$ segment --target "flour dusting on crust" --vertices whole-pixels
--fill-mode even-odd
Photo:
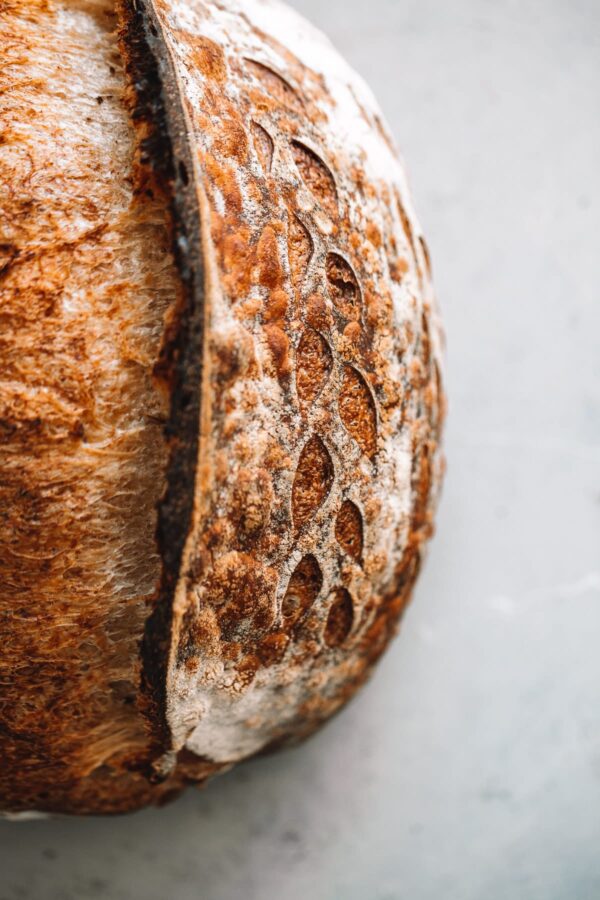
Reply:
[[[156,17],[180,80],[196,158],[194,176],[201,208],[207,296],[202,418],[195,513],[176,597],[168,681],[168,717],[176,750],[183,748],[220,765],[232,763],[264,748],[308,734],[354,693],[389,640],[416,577],[423,542],[429,535],[442,462],[438,447],[444,406],[440,380],[440,332],[431,285],[426,248],[410,202],[403,170],[370,92],[321,35],[281,3],[237,1],[207,3],[155,2]],[[335,528],[350,503],[354,517]],[[350,529],[347,546],[337,539],[343,527]],[[360,557],[347,551],[360,541]]]

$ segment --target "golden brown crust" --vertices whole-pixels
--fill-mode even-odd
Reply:
[[[46,70],[25,85],[10,68],[12,116],[19,129],[27,104],[38,116],[9,172],[24,183],[31,173],[47,205],[22,202],[28,191],[9,196],[8,341],[1,346],[9,362],[25,350],[35,382],[20,368],[13,382],[26,393],[9,407],[5,486],[12,511],[2,538],[12,547],[3,602],[14,652],[4,738],[8,763],[0,777],[0,808],[115,812],[167,798],[189,781],[199,782],[241,759],[307,736],[355,692],[390,639],[417,575],[441,477],[440,433],[445,410],[440,375],[440,332],[431,285],[428,252],[411,210],[402,171],[372,99],[325,42],[280,5],[240,0],[120,0],[121,56],[108,70],[112,88],[98,106],[109,117],[96,144],[93,121],[76,128],[77,103],[85,103],[115,42],[111,0],[10,2],[9,45],[28,65],[53,28],[65,29],[83,78],[72,78],[74,127],[59,134],[53,125],[62,108],[35,103],[60,83],[50,52],[40,54]],[[56,147],[71,163],[69,178],[42,162],[43,147]],[[143,360],[131,367],[132,324],[146,322]],[[108,561],[132,570],[125,589],[111,581]],[[67,298],[84,294],[88,305],[74,322]],[[89,462],[87,444],[100,433],[104,455]],[[129,107],[137,135],[118,94],[128,75]],[[74,240],[63,235],[86,220],[86,229]],[[167,249],[173,241],[180,280]],[[297,56],[283,46],[293,33]],[[41,618],[49,640],[35,633]],[[134,418],[133,436],[120,424]],[[91,207],[81,207],[82,184]],[[104,457],[116,458],[106,474]]]
[[[3,18],[3,185],[2,238],[6,259],[2,275],[1,382],[1,558],[2,662],[0,807],[75,810],[118,810],[150,800],[148,781],[137,771],[148,753],[148,724],[138,707],[140,668],[138,644],[161,571],[155,538],[156,504],[163,490],[167,450],[162,428],[168,412],[168,386],[153,373],[179,288],[172,257],[165,199],[150,173],[134,160],[135,138],[123,95],[124,76],[112,3],[101,0],[47,2],[10,2]]]

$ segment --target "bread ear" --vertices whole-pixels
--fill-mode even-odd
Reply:
[[[11,618],[5,642],[10,686],[3,722],[0,806],[9,810],[115,812],[162,800],[190,781],[198,782],[244,758],[303,738],[340,707],[362,683],[394,632],[416,578],[441,479],[441,338],[426,251],[395,150],[368,89],[318,33],[282,4],[246,0],[85,0],[65,6],[60,48],[91,82],[76,92],[65,132],[52,128],[58,57],[54,12],[42,3],[14,4],[10,41],[41,73],[34,97],[16,68],[6,67],[16,134],[27,106],[47,112],[36,119],[57,159],[72,153],[72,172],[43,161],[42,144],[29,129],[11,172],[28,196],[30,171],[44,187],[49,206],[22,203],[8,209],[10,248],[5,286],[14,301],[3,348],[10,382],[25,384],[23,398],[9,398],[7,451],[2,462],[8,523],[4,530],[6,587],[0,601]],[[60,341],[73,325],[73,296],[86,301],[69,344]],[[80,240],[71,238],[87,215],[91,225]],[[118,12],[119,43],[106,13]],[[111,91],[97,89],[95,79],[113,79]],[[134,436],[122,455],[123,430]]]

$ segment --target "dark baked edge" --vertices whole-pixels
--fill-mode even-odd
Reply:
[[[155,374],[166,383],[170,393],[170,413],[164,430],[170,447],[166,479],[167,487],[159,506],[156,538],[162,563],[162,576],[157,599],[147,620],[141,645],[142,675],[140,705],[150,724],[152,736],[146,775],[153,781],[159,781],[168,776],[170,768],[159,761],[171,748],[171,735],[166,716],[167,694],[167,672],[171,641],[172,609],[186,539],[190,529],[194,500],[199,438],[204,309],[204,280],[199,208],[193,182],[193,160],[175,67],[168,50],[162,27],[150,0],[117,0],[122,24],[121,39],[127,74],[135,93],[134,120],[142,120],[148,133],[141,145],[141,162],[151,167],[169,199],[172,228],[172,246],[183,289],[177,316],[165,339]]]

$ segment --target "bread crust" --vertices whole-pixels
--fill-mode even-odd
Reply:
[[[445,407],[441,378],[441,330],[433,293],[427,248],[413,212],[402,167],[371,94],[320,34],[279,3],[248,0],[118,0],[121,57],[129,82],[129,113],[135,126],[136,168],[162,207],[160,227],[172,244],[169,309],[150,366],[161,400],[159,452],[142,489],[148,516],[145,541],[156,524],[152,585],[121,643],[134,706],[94,705],[95,722],[58,717],[59,740],[48,745],[49,720],[36,711],[40,752],[30,766],[32,733],[9,731],[0,807],[75,812],[116,812],[167,799],[188,782],[199,782],[249,756],[304,738],[341,707],[362,683],[394,632],[417,575],[425,541],[430,536],[443,467],[440,440]],[[44,669],[64,710],[78,690],[80,706],[110,693],[110,654],[100,649],[103,677],[83,689],[72,668],[61,669],[65,648],[60,644]],[[10,619],[11,633],[27,636],[18,646],[19,666],[27,667],[41,646],[32,629]],[[78,602],[77,590],[49,610],[48,629],[61,628]],[[87,634],[101,646],[109,602],[98,596]],[[27,453],[43,461],[49,445],[35,433]],[[27,548],[36,530],[23,535],[11,519],[8,530]],[[24,587],[19,581],[5,606],[13,614]],[[105,10],[107,0],[79,0],[77,8]],[[15,682],[28,695],[37,689],[36,677]],[[11,0],[19,16],[38,8]],[[28,571],[38,593],[40,575],[34,565]]]
[[[199,454],[193,518],[175,594],[167,682],[167,717],[173,739],[171,765],[181,750],[225,767],[254,753],[304,737],[338,709],[362,683],[394,631],[417,574],[423,543],[429,535],[442,466],[439,442],[445,409],[440,374],[441,338],[426,247],[412,209],[402,169],[372,96],[325,41],[285,6],[231,0],[216,3],[146,2],[157,37],[155,49],[162,72],[167,58],[176,71],[195,161],[189,176],[201,214],[205,320]],[[293,34],[294,54],[284,44]]]
[[[161,561],[155,539],[156,504],[162,493],[168,450],[162,427],[168,412],[168,386],[155,372],[166,323],[176,303],[179,281],[170,250],[169,225],[160,188],[136,156],[130,113],[122,93],[124,79],[112,4],[102,0],[12,2],[3,8],[3,62],[2,239],[7,258],[2,272],[1,387],[1,560],[2,660],[0,806],[10,809],[115,810],[148,800],[148,784],[139,770],[147,753],[148,724],[137,704],[140,674],[138,644],[160,575]]]

